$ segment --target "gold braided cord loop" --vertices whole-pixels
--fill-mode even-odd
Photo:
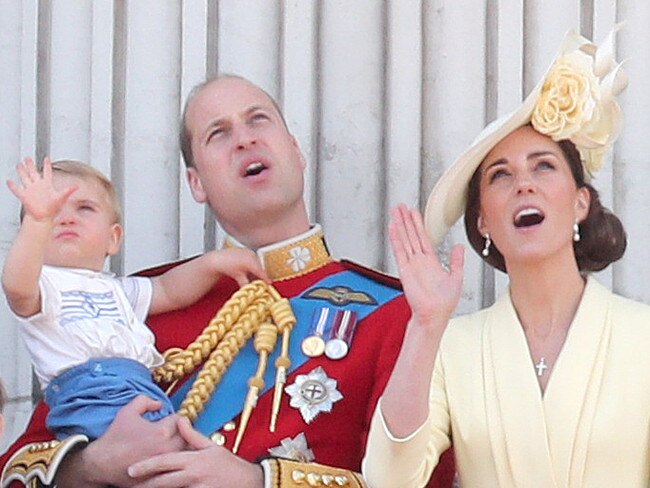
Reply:
[[[178,413],[186,417],[193,422],[198,416],[214,391],[225,372],[241,349],[253,334],[261,321],[266,320],[268,313],[266,309],[268,305],[263,301],[258,301],[251,305],[245,313],[241,315],[239,320],[225,336],[212,353],[199,373],[186,397],[182,403]]]
[[[168,384],[192,372],[207,358],[202,368],[181,405],[179,413],[194,422],[203,409],[227,369],[246,342],[262,327],[263,331],[255,341],[256,350],[265,355],[272,351],[278,333],[289,332],[296,321],[288,301],[280,296],[273,286],[258,280],[246,285],[236,292],[224,305],[210,322],[199,337],[184,350],[174,348],[165,352],[166,363],[154,371],[154,378],[159,382]],[[270,324],[274,332],[269,331],[266,324],[272,320],[275,324]]]
[[[259,353],[263,351],[269,354],[274,350],[276,344],[279,326],[276,327],[273,323],[267,322],[263,322],[259,327],[254,339],[254,348]]]
[[[202,364],[239,318],[243,311],[247,309],[253,301],[269,294],[268,285],[261,281],[255,281],[246,285],[232,295],[203,331],[185,350],[174,348],[167,350],[164,355],[167,362],[153,371],[154,380],[158,383],[168,384],[193,372],[198,366]]]
[[[292,310],[288,299],[280,297],[275,303],[271,304],[270,311],[274,322],[277,326],[280,333],[284,333],[286,330],[291,331],[296,322],[295,316]]]

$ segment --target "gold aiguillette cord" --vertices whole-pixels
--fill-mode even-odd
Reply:
[[[274,288],[271,295],[275,294],[276,301],[270,307],[272,317],[277,326],[278,330],[282,335],[282,343],[281,354],[277,359],[275,363],[276,367],[276,377],[270,424],[270,431],[275,432],[278,417],[280,408],[282,394],[286,380],[287,372],[291,365],[289,353],[290,335],[292,329],[296,322],[296,318],[292,311],[288,300],[280,296]]]
[[[204,361],[205,363],[182,404],[179,413],[194,422],[215,389],[225,371],[251,335],[256,333],[255,347],[260,356],[257,374],[249,380],[249,390],[242,413],[241,421],[233,452],[237,452],[259,394],[264,386],[263,376],[267,366],[269,354],[274,349],[278,333],[282,333],[282,345],[281,354],[275,362],[277,368],[275,388],[272,407],[270,431],[274,432],[278,416],[288,368],[292,365],[289,356],[290,334],[296,320],[288,300],[282,297],[273,286],[258,280],[242,287],[226,302],[197,339],[184,350],[172,348],[165,353],[166,363],[154,370],[154,377],[157,382],[173,386],[177,380],[190,373]],[[274,324],[268,324],[269,314]]]
[[[255,335],[254,342],[254,346],[259,355],[258,367],[255,375],[249,381],[249,390],[245,402],[244,408],[241,415],[240,424],[233,449],[233,453],[237,453],[249,420],[253,410],[257,404],[259,393],[264,387],[265,383],[263,378],[267,367],[268,357],[275,347],[277,338],[277,330],[276,326],[268,322],[260,325]]]

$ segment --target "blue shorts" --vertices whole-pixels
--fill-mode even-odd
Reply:
[[[45,400],[50,409],[46,421],[48,428],[56,434],[57,439],[63,439],[74,434],[86,434],[91,440],[100,437],[107,429],[120,409],[141,394],[162,402],[163,407],[158,411],[144,413],[143,417],[154,422],[175,412],[166,394],[154,382],[148,368],[137,361],[121,358],[94,359],[66,371],[51,381],[45,391]]]

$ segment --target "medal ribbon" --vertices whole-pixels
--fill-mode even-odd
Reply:
[[[356,328],[357,320],[357,316],[356,312],[350,310],[346,310],[341,313],[339,310],[340,318],[338,316],[334,326],[332,336],[335,338],[341,339],[349,345],[351,345],[352,337]]]

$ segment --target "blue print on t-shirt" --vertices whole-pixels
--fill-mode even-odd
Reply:
[[[61,318],[60,323],[63,325],[80,320],[103,318],[107,318],[122,319],[121,314],[112,291],[104,293],[96,293],[75,290],[61,292]]]

